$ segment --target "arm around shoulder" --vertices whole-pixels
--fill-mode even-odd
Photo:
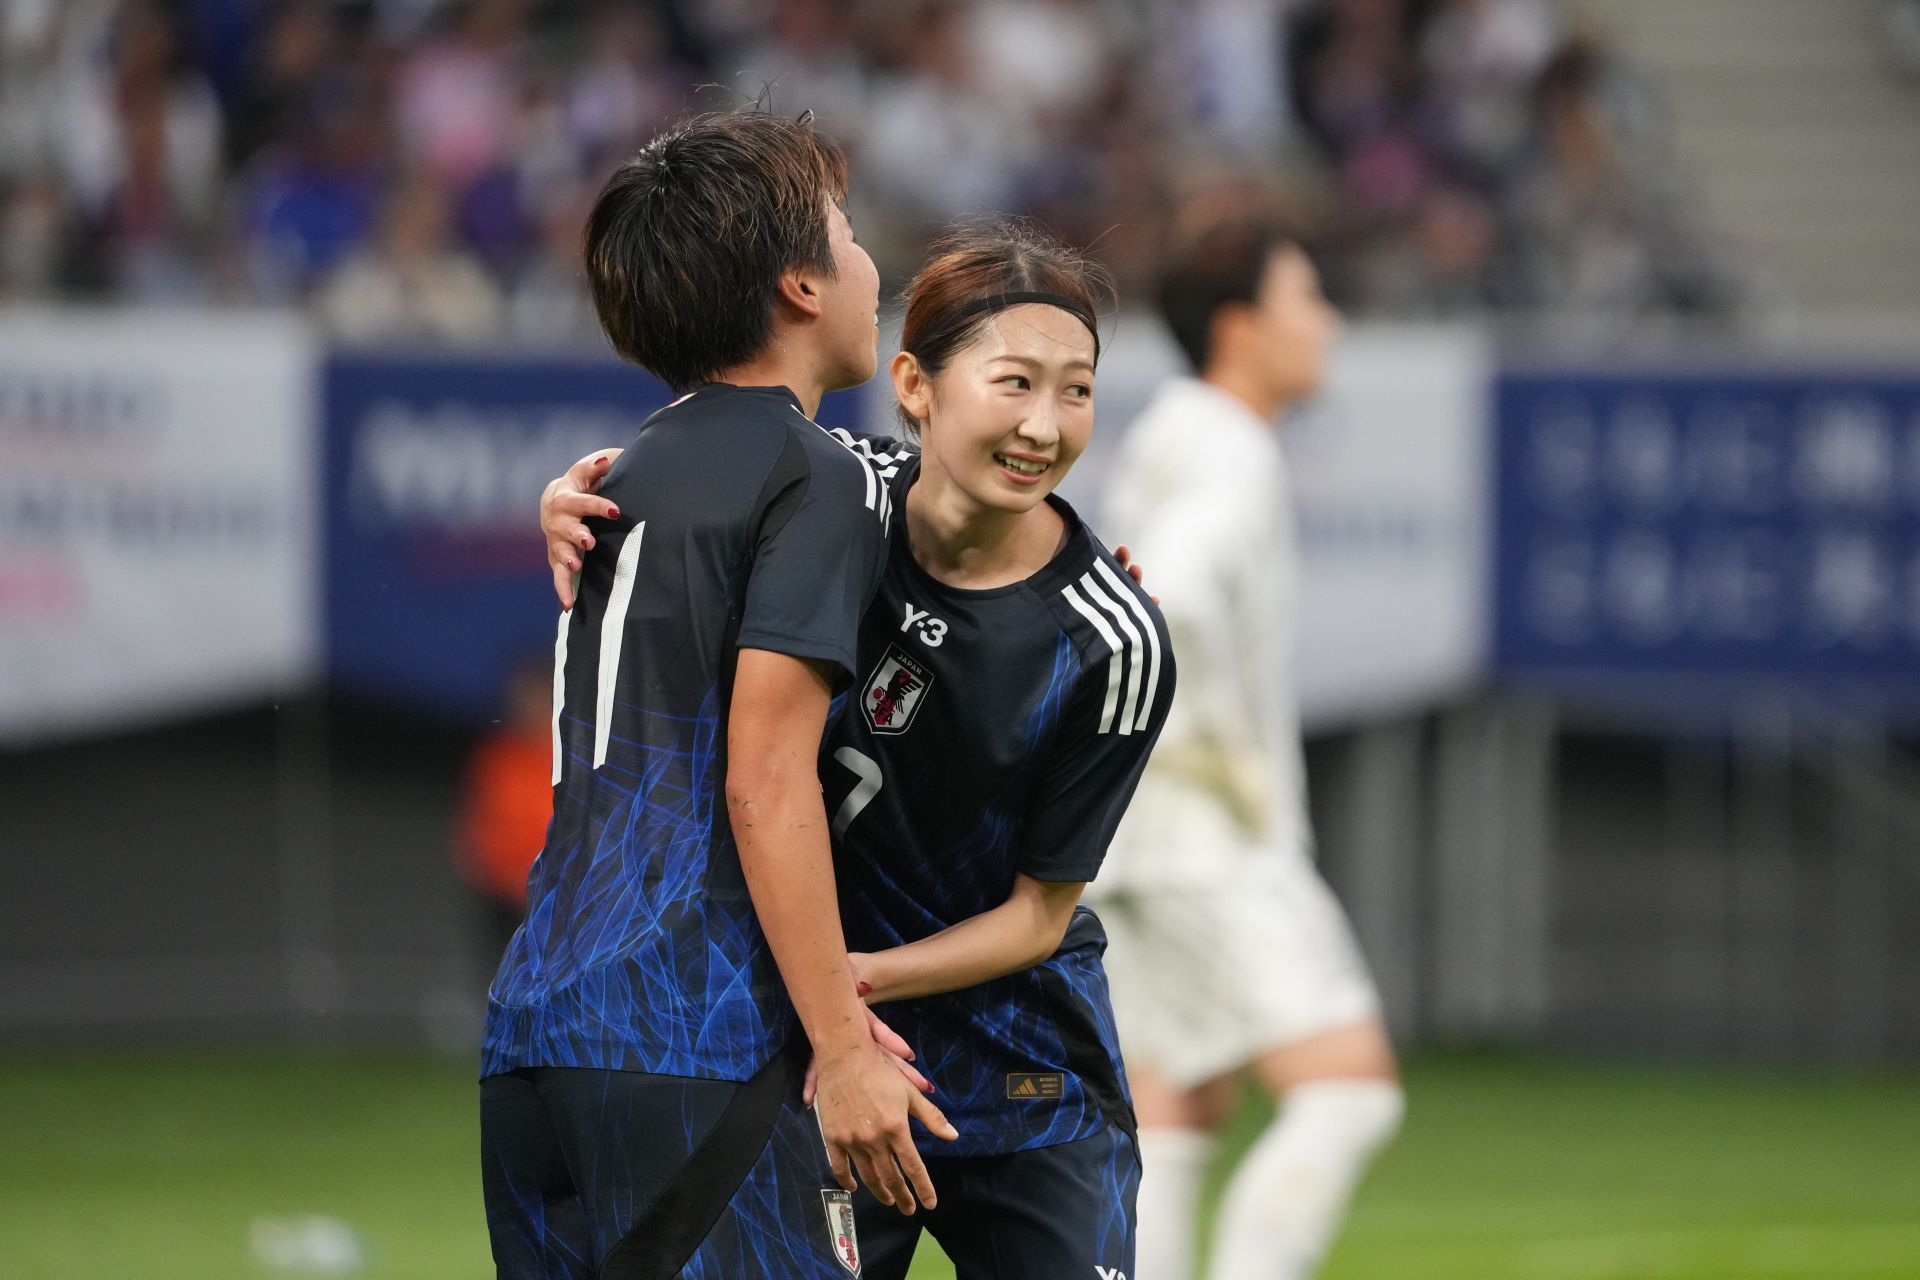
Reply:
[[[1004,903],[932,935],[898,947],[853,958],[855,975],[872,986],[868,998],[876,1003],[920,997],[961,989],[1033,967],[1049,958],[1060,946],[1085,883],[1044,881],[1017,874],[1013,889]]]

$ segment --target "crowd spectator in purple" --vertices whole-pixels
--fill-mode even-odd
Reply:
[[[461,190],[506,160],[519,100],[516,76],[523,53],[522,5],[515,0],[476,0],[454,8],[439,29],[403,58],[392,102],[403,164],[420,166],[453,190]]]

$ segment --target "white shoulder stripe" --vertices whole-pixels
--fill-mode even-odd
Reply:
[[[1109,647],[1107,687],[1098,732],[1107,733],[1114,729],[1121,682],[1121,665],[1119,659],[1122,649],[1120,638],[1103,616],[1083,599],[1071,584],[1061,591],[1070,606],[1090,623]],[[1122,723],[1121,733],[1130,732],[1130,724]]]
[[[869,460],[860,457],[858,451],[848,446],[849,452],[853,453],[860,462],[862,473],[866,488],[866,505],[870,510],[879,511],[880,495],[884,494],[884,485],[875,474]]]
[[[595,733],[592,767],[597,770],[606,762],[621,650],[646,522],[641,521],[630,530],[619,552],[614,579],[601,625],[599,664],[596,686]]]
[[[565,671],[568,648],[569,625],[575,616],[569,611],[564,611],[559,615],[558,630],[554,650],[554,670],[552,696],[552,786],[558,786],[562,778],[563,750],[561,731],[561,718],[565,701]],[[576,592],[578,580],[576,576]]]
[[[1123,734],[1130,734],[1138,718],[1138,707],[1143,685],[1143,644],[1131,617],[1121,605],[1112,599],[1108,591],[1090,570],[1080,578],[1079,584],[1086,596],[1112,619],[1125,642],[1126,672],[1123,698],[1120,704],[1119,730]]]
[[[1095,567],[1139,623],[1146,640],[1148,657],[1145,690],[1134,723],[1135,730],[1145,730],[1157,695],[1161,664],[1161,646],[1153,621],[1129,584],[1122,581],[1121,576],[1103,560],[1096,559]]]

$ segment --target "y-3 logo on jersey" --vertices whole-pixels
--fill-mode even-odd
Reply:
[[[905,731],[932,681],[932,672],[896,646],[890,645],[885,657],[867,681],[863,693],[863,707],[871,728],[877,733],[900,733]]]
[[[917,627],[919,639],[929,647],[940,647],[949,628],[946,622],[932,616],[930,612],[916,609],[910,602],[905,607],[905,618],[900,628],[901,633]]]
[[[1104,1267],[1095,1263],[1095,1270],[1100,1280],[1127,1280],[1126,1275],[1120,1269]]]

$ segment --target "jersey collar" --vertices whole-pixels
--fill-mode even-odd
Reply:
[[[1092,535],[1086,524],[1070,504],[1056,492],[1048,495],[1046,500],[1061,514],[1067,525],[1067,534],[1060,547],[1046,564],[1026,578],[1003,586],[976,590],[949,586],[925,571],[913,557],[906,527],[906,496],[918,476],[922,458],[915,452],[902,466],[895,493],[892,533],[892,554],[903,557],[914,576],[935,591],[951,596],[977,599],[1014,593],[1028,588],[1043,592],[1075,579],[1085,570],[1084,562],[1093,552]]]
[[[709,382],[695,389],[690,395],[696,397],[733,393],[775,398],[782,400],[806,417],[797,395],[785,385],[768,385],[764,386],[733,384],[724,382]]]

